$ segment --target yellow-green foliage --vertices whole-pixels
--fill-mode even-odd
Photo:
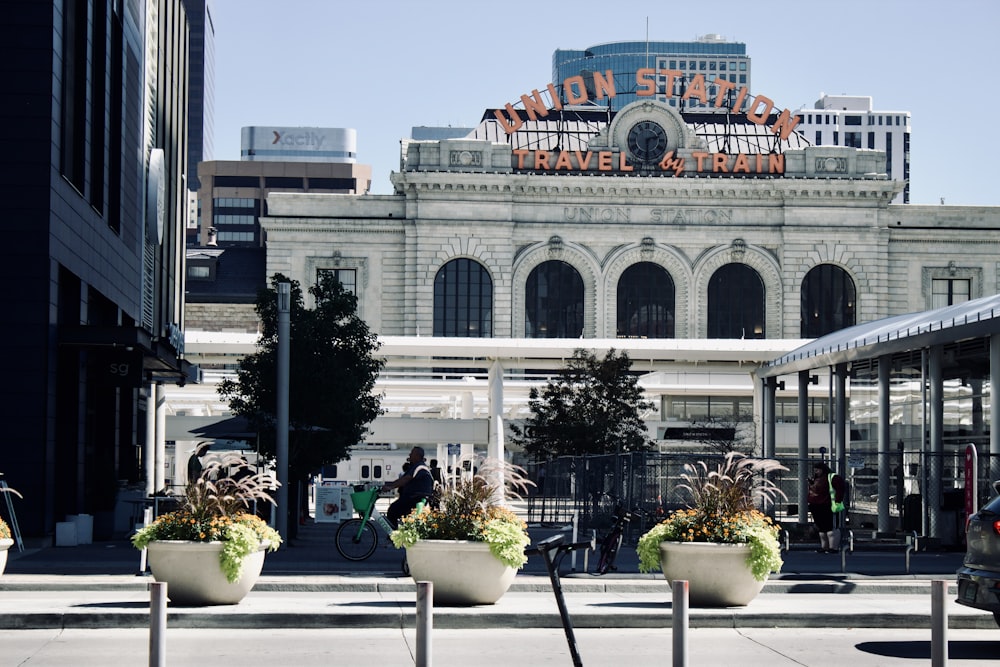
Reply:
[[[640,538],[637,549],[640,561],[639,570],[645,572],[660,569],[659,544],[664,541],[746,543],[751,546],[747,562],[757,580],[764,581],[771,571],[779,571],[782,564],[780,545],[777,539],[779,528],[771,518],[755,507],[756,503],[766,504],[783,495],[766,473],[786,469],[774,460],[750,458],[734,452],[727,455],[717,469],[711,471],[704,462],[685,465],[684,483],[678,486],[690,495],[689,508],[675,511]]]
[[[138,549],[146,548],[152,541],[173,540],[224,543],[219,564],[232,584],[240,579],[244,559],[265,543],[271,552],[281,545],[281,535],[259,517],[247,512],[253,500],[274,502],[267,490],[277,487],[277,482],[267,474],[257,472],[238,456],[229,455],[205,467],[198,478],[189,482],[179,509],[159,517],[151,524],[140,529],[132,538],[133,545]]]
[[[507,566],[521,568],[527,560],[523,550],[530,542],[526,524],[512,511],[501,504],[505,495],[494,482],[493,468],[484,464],[484,472],[455,484],[437,488],[438,509],[425,508],[401,519],[398,528],[389,536],[397,549],[411,546],[420,539],[464,540],[488,543],[494,556]],[[512,487],[523,487],[527,483],[519,474],[518,469],[508,466],[505,475],[509,492]]]

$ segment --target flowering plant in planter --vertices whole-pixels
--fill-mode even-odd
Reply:
[[[530,542],[526,523],[502,503],[507,495],[518,497],[517,490],[532,484],[524,478],[522,469],[504,463],[504,490],[496,479],[498,467],[489,462],[481,466],[482,470],[471,478],[458,481],[454,484],[438,485],[436,492],[436,508],[426,506],[401,519],[398,528],[389,536],[397,548],[410,547],[420,540],[461,540],[488,543],[492,554],[505,565],[520,569],[527,560],[524,550]]]
[[[268,551],[275,551],[281,544],[281,536],[262,519],[248,511],[254,501],[275,502],[267,491],[277,487],[277,482],[270,474],[257,471],[242,458],[234,454],[228,454],[206,465],[198,477],[188,483],[178,509],[160,516],[152,523],[137,531],[130,540],[137,549],[144,549],[153,541],[166,540],[204,542],[221,542],[223,546],[219,564],[231,584],[240,579],[244,559],[265,544]]]
[[[757,509],[758,503],[764,505],[785,494],[766,475],[772,471],[788,469],[773,460],[751,458],[736,452],[730,452],[715,470],[711,470],[704,461],[684,465],[683,484],[678,486],[692,497],[688,508],[675,511],[641,537],[637,547],[640,571],[647,572],[660,569],[660,543],[666,541],[692,542],[747,543],[750,548],[747,563],[756,581],[764,581],[772,571],[779,571],[782,564],[780,545],[777,539],[779,528],[768,515]]]

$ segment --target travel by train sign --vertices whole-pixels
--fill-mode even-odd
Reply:
[[[637,113],[630,104],[615,119],[614,144],[594,150],[539,150],[515,149],[513,153],[514,169],[541,172],[612,172],[617,173],[661,171],[677,176],[687,174],[750,175],[782,175],[785,169],[784,155],[773,151],[734,154],[691,149],[675,126],[686,126],[674,110],[662,106],[657,113]],[[772,99],[762,95],[751,96],[747,88],[718,77],[711,81],[718,89],[710,96],[709,83],[702,74],[693,75],[680,94],[675,93],[675,81],[684,75],[681,71],[644,68],[637,71],[635,79],[637,97],[678,97],[681,101],[696,100],[707,106],[727,112],[745,114],[748,122],[764,127],[781,141],[789,139],[800,119],[786,109],[777,113]],[[519,97],[524,110],[519,112],[510,102],[494,112],[494,118],[509,136],[524,126],[524,116],[531,121],[543,120],[553,111],[561,111],[565,105],[577,105],[614,98],[617,94],[613,70],[593,73],[592,86],[580,75],[567,78],[562,84],[565,103],[552,82],[546,88],[551,104],[551,109],[538,89]]]

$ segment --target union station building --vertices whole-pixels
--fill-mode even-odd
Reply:
[[[683,439],[683,425],[726,415],[752,414],[764,450],[797,463],[800,482],[809,471],[805,462],[825,455],[862,487],[891,478],[901,494],[915,494],[926,484],[926,430],[911,421],[893,442],[891,461],[878,428],[854,427],[861,406],[851,401],[850,354],[784,376],[768,363],[838,331],[895,316],[962,304],[1000,292],[1000,208],[890,204],[905,184],[887,178],[884,152],[846,147],[813,145],[794,130],[795,120],[762,96],[748,102],[741,114],[720,106],[717,112],[683,113],[652,96],[612,113],[579,90],[579,105],[556,103],[535,91],[514,105],[488,110],[469,137],[404,143],[392,195],[272,193],[261,224],[266,236],[266,275],[283,274],[307,287],[323,272],[332,272],[358,296],[359,314],[380,337],[389,364],[380,383],[388,413],[374,425],[373,440],[397,440],[415,432],[412,420],[480,424],[462,443],[485,444],[491,455],[503,454],[503,423],[525,417],[527,386],[547,369],[559,368],[575,348],[627,351],[655,408],[648,418],[652,437],[669,449],[671,437]],[[987,354],[974,401],[956,402],[937,433],[947,444],[933,451],[955,453],[970,440],[966,423],[978,422],[982,455],[989,453],[989,378]],[[959,484],[956,467],[940,461],[934,481],[949,490]],[[430,429],[422,444],[455,442],[447,431]]]

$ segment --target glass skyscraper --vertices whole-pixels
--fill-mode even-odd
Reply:
[[[657,93],[656,98],[685,111],[712,111],[719,86],[713,83],[716,79],[723,79],[733,84],[732,91],[745,87],[751,92],[751,69],[745,43],[727,41],[719,35],[709,34],[691,42],[637,41],[605,43],[591,46],[584,50],[557,49],[553,54],[552,81],[565,104],[566,98],[562,83],[570,77],[583,76],[589,93],[593,93],[593,72],[613,71],[616,96],[610,99],[611,109],[616,111],[637,100],[636,71],[645,68],[657,69],[656,81]],[[702,75],[708,91],[708,105],[693,97],[682,101],[681,97],[688,84],[698,74]],[[682,76],[673,75],[673,95],[668,98],[664,93],[668,79],[666,70],[682,71]],[[607,99],[596,102],[605,108],[608,103]]]

